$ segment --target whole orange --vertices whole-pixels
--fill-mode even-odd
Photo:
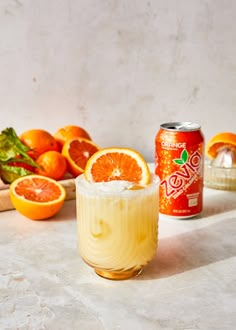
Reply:
[[[36,163],[41,167],[35,169],[35,173],[44,176],[48,177],[55,180],[61,180],[65,174],[65,173],[67,169],[67,164],[66,159],[60,152],[56,151],[47,151],[39,156],[36,161]]]
[[[92,140],[90,136],[87,131],[83,128],[75,125],[68,125],[58,129],[53,135],[56,140],[58,143],[60,150],[61,150],[66,140],[76,138],[85,138],[89,140]]]
[[[32,152],[29,154],[35,159],[36,159],[42,154],[48,151],[58,151],[58,146],[57,142],[53,136],[48,131],[41,129],[32,129],[26,131],[22,133],[19,137],[22,143],[32,149]]]

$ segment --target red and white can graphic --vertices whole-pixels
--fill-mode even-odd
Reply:
[[[189,218],[197,215],[202,212],[203,202],[203,181],[204,159],[204,138],[199,125],[191,122],[172,122],[161,125],[155,139],[155,173],[160,177],[160,197],[159,212],[163,214],[178,218]]]

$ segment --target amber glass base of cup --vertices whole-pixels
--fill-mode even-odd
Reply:
[[[112,271],[108,271],[99,269],[95,269],[96,274],[104,278],[112,280],[123,280],[131,278],[137,276],[142,272],[142,268],[140,269],[130,270],[118,272]]]

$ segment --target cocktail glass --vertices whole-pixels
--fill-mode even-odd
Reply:
[[[89,183],[85,178],[83,174],[76,178],[76,199],[78,242],[78,246],[79,252],[83,260],[94,269],[97,274],[108,279],[118,280],[130,278],[141,273],[142,269],[156,254],[158,238],[158,211],[159,179],[157,176],[153,176],[150,184],[144,187],[127,182],[121,181],[116,181],[93,183]]]

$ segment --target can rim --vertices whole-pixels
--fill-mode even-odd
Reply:
[[[160,125],[161,128],[170,131],[177,131],[181,132],[196,131],[201,129],[201,126],[198,124],[193,122],[189,122],[188,121],[184,122],[170,122],[164,123]]]

